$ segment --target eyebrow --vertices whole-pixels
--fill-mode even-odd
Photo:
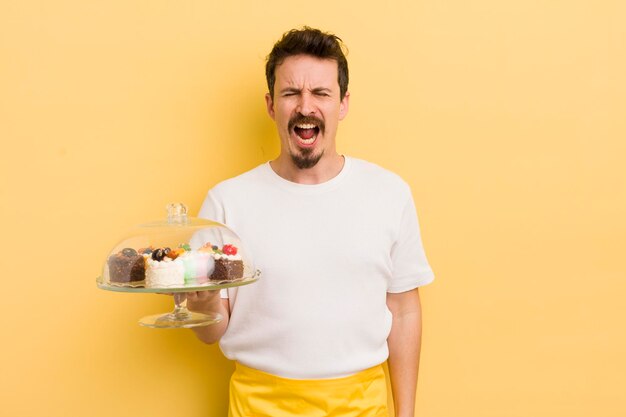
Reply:
[[[330,94],[332,92],[331,89],[323,87],[317,87],[319,88],[315,88],[311,91],[314,93],[328,93]]]
[[[302,90],[298,88],[292,87],[287,87],[280,90],[281,95],[282,94],[287,93],[300,93]],[[316,93],[332,93],[332,90],[328,88],[322,87],[319,87],[312,89],[311,92]]]
[[[280,90],[281,95],[283,93],[289,93],[287,92],[294,93],[300,93],[301,91],[300,89],[293,87],[287,87]]]

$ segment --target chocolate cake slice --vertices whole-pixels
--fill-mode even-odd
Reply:
[[[109,276],[110,282],[115,283],[137,283],[143,281],[145,278],[145,261],[143,256],[138,254],[133,248],[126,248],[116,254],[112,255],[108,258]]]
[[[215,262],[215,268],[213,272],[209,278],[213,281],[230,281],[242,278],[244,273],[243,260],[231,260],[220,257],[216,257]]]

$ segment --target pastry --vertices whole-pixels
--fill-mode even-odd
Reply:
[[[199,285],[207,283],[210,275],[213,271],[215,267],[215,261],[213,255],[208,253],[197,251],[186,251],[177,257],[183,262],[184,268],[184,283],[187,285]]]
[[[244,274],[243,260],[236,247],[230,244],[226,244],[220,250],[218,246],[207,243],[198,251],[211,251],[215,262],[215,267],[209,278],[212,281],[231,281],[241,279]]]
[[[170,251],[170,248],[159,248],[154,250],[146,261],[146,286],[154,288],[181,287],[184,283],[184,265],[182,259],[173,259],[167,256]]]
[[[112,255],[108,258],[109,278],[111,283],[124,284],[129,284],[133,286],[139,285],[145,278],[145,264],[144,257],[131,248],[125,248],[117,253]]]

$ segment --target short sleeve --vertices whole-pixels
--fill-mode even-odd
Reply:
[[[198,217],[219,222],[225,224],[225,215],[223,205],[219,201],[217,193],[214,189],[208,192],[198,214]]]
[[[388,292],[393,293],[398,293],[408,291],[427,284],[434,280],[434,276],[426,257],[422,242],[417,215],[413,199],[409,193],[409,196],[403,210],[401,217],[396,240],[392,247],[391,253],[392,267],[392,277],[388,286]]]

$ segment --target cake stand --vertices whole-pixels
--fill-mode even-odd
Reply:
[[[175,306],[173,311],[169,313],[152,315],[144,317],[139,320],[139,324],[146,327],[157,328],[191,328],[209,325],[219,323],[223,318],[220,314],[216,313],[208,314],[193,312],[188,310],[186,306],[186,297],[188,292],[205,291],[214,291],[229,288],[247,285],[255,282],[259,279],[260,271],[256,270],[253,275],[232,281],[225,281],[212,283],[208,283],[203,285],[187,285],[180,287],[160,288],[135,287],[116,285],[105,282],[101,276],[96,279],[97,287],[104,290],[116,292],[135,293],[155,293],[172,295],[174,300]]]
[[[259,279],[260,272],[256,268],[244,244],[234,231],[217,221],[187,217],[187,206],[181,203],[172,203],[167,206],[167,219],[138,225],[122,237],[109,253],[103,265],[102,273],[96,280],[97,287],[104,290],[131,293],[157,293],[173,295],[175,307],[171,313],[143,317],[140,321],[140,325],[155,328],[190,328],[217,323],[223,319],[218,313],[204,314],[189,311],[186,306],[187,293],[201,291],[214,291],[251,284]]]

